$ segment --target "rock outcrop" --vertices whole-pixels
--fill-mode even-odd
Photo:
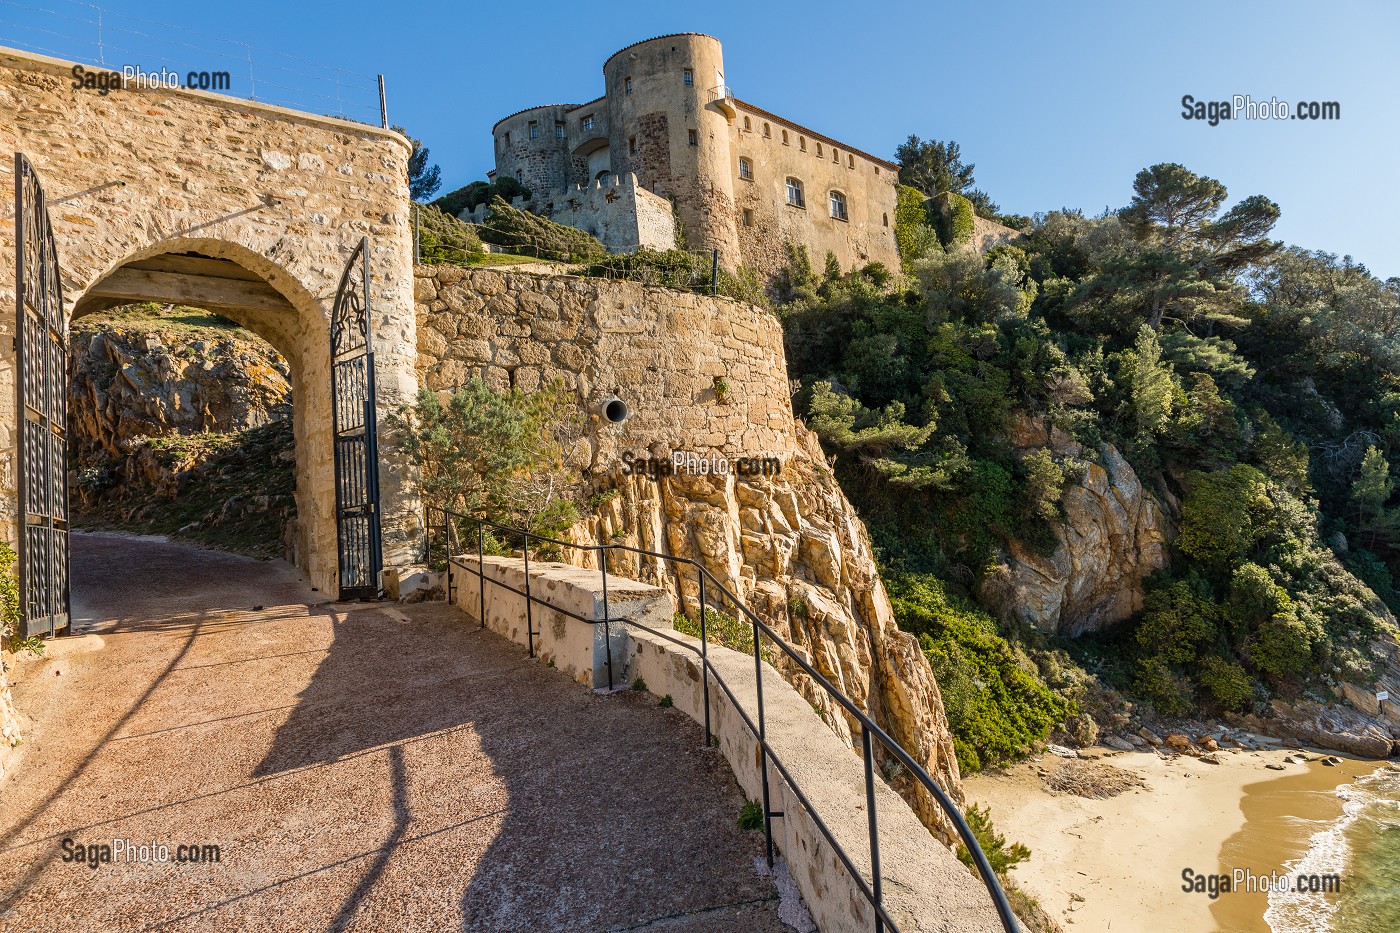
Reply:
[[[1165,509],[1142,484],[1134,469],[1110,443],[1097,450],[1097,462],[1085,458],[1083,447],[1061,431],[1024,418],[1015,424],[1009,437],[1019,455],[1038,448],[1048,448],[1058,460],[1070,459],[1082,464],[1082,476],[1065,487],[1061,500],[1064,519],[1054,527],[1056,542],[1053,551],[1046,555],[1023,543],[1013,541],[1005,551],[1001,565],[985,577],[978,596],[995,611],[1045,631],[1073,637],[1102,630],[1135,614],[1143,607],[1145,577],[1168,564],[1167,543],[1172,533]]]
[[[70,407],[70,451],[81,464],[126,456],[136,438],[240,432],[286,418],[291,407],[288,363],[266,343],[243,331],[163,327],[158,323],[126,324],[119,320],[97,326],[78,319],[70,343],[70,375],[73,397]]]

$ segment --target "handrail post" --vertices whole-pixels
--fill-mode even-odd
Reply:
[[[479,620],[481,629],[486,627],[485,573],[484,566],[484,522],[478,521],[478,565],[480,612]]]
[[[770,795],[768,764],[768,752],[766,744],[766,723],[764,710],[760,632],[758,624],[755,620],[752,624],[753,631],[759,734],[758,738],[761,756],[761,768],[766,856],[767,865],[772,868],[774,864],[772,829],[772,813]]]
[[[453,588],[452,557],[451,514],[444,508],[443,512],[444,520],[444,544],[446,556],[446,594],[448,603],[452,604],[454,595]]]
[[[602,576],[602,588],[605,636],[606,661],[608,672],[608,686],[610,692],[614,689],[614,678],[610,631],[610,614],[607,581],[607,548],[604,544],[598,546]]]
[[[523,531],[523,549],[526,603],[528,657],[535,658],[534,643],[534,632],[533,628],[531,584],[530,579],[528,547],[529,541],[529,531]]]
[[[876,933],[884,933],[884,924],[878,908],[883,905],[882,882],[880,864],[875,790],[874,785],[872,743],[869,729],[862,724],[862,739],[866,793],[866,805],[868,813],[872,883],[876,907],[875,926]]]
[[[710,672],[707,652],[708,642],[707,635],[705,574],[703,568],[697,567],[699,583],[699,602],[702,672],[702,688],[704,711],[705,745],[708,749],[712,744],[712,738],[709,687]]]

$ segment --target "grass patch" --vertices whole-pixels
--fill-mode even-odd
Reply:
[[[210,336],[222,339],[233,336],[256,340],[253,334],[235,322],[218,314],[197,308],[154,302],[141,302],[81,316],[73,320],[71,330],[74,335],[93,333],[122,327],[141,330],[160,328],[186,332],[211,332]]]

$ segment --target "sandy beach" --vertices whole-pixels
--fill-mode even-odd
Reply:
[[[1092,764],[1112,765],[1138,776],[1145,785],[1101,800],[1050,791],[1045,785],[1067,762],[1049,754],[1002,771],[974,775],[964,780],[968,801],[988,805],[1000,833],[1031,848],[1032,858],[1014,869],[1012,877],[1066,927],[1122,933],[1270,933],[1264,920],[1267,896],[1233,891],[1216,897],[1183,891],[1183,868],[1207,875],[1246,869],[1265,876],[1302,854],[1317,822],[1336,819],[1342,811],[1334,789],[1382,766],[1382,762],[1347,759],[1330,768],[1318,760],[1283,764],[1284,758],[1301,754],[1291,749],[1221,751],[1217,765],[1184,755],[1165,760],[1151,751],[1118,752],[1096,747],[1085,754],[1102,756]],[[1332,753],[1308,748],[1301,753],[1311,760]],[[1285,770],[1269,770],[1268,764],[1282,764]]]

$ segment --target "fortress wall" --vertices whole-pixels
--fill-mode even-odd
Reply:
[[[671,203],[665,198],[641,187],[634,175],[612,175],[589,183],[558,190],[533,192],[530,199],[514,198],[514,207],[530,210],[555,222],[582,230],[597,238],[612,252],[633,252],[640,248],[666,250],[674,247],[676,240],[675,218]],[[489,204],[481,204],[474,210],[461,212],[458,218],[471,223],[483,223],[490,211]]]
[[[877,260],[894,272],[900,268],[894,229],[897,169],[738,101],[738,115],[730,128],[732,163],[739,239],[744,263],[769,276],[787,265],[787,243],[805,246],[813,263],[820,269],[827,251],[834,254],[846,272]],[[787,204],[786,179],[793,176],[803,183],[805,209]],[[847,220],[833,219],[828,198],[833,189],[845,195]],[[741,178],[739,158],[751,159],[753,179]],[[745,211],[752,222],[744,225]]]

